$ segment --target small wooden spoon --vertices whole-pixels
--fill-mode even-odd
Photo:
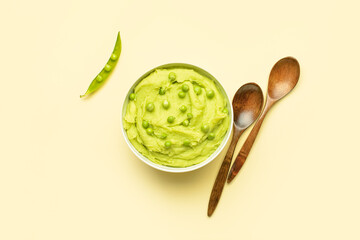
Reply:
[[[243,145],[230,171],[227,182],[230,183],[234,178],[237,174],[243,165],[250,151],[265,117],[270,108],[278,101],[285,96],[294,88],[298,81],[300,73],[300,67],[298,61],[294,58],[290,57],[286,57],[278,61],[273,67],[270,74],[269,78],[266,104],[262,113],[258,120],[254,126],[247,139]]]
[[[219,201],[228,173],[235,148],[240,136],[258,117],[261,111],[263,103],[263,96],[261,88],[257,84],[253,83],[247,83],[240,88],[236,93],[234,97],[232,102],[234,113],[234,122],[233,127],[234,131],[232,139],[230,146],[221,166],[215,181],[211,194],[208,207],[208,216],[210,217],[214,211]]]

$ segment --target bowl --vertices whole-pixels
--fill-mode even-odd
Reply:
[[[139,78],[132,86],[129,90],[124,100],[122,111],[121,119],[122,127],[122,131],[126,142],[129,147],[136,156],[146,164],[156,169],[167,172],[178,173],[187,172],[195,170],[200,168],[208,164],[216,158],[220,153],[226,145],[230,137],[232,131],[233,121],[233,111],[231,102],[228,95],[219,81],[208,72],[196,66],[190,64],[182,63],[171,63],[156,67],[148,71]],[[230,119],[228,129],[222,141],[217,149],[205,160],[197,164],[191,166],[185,167],[173,167],[161,165],[153,162],[146,157],[141,154],[132,144],[128,138],[124,125],[123,120],[126,113],[126,108],[128,104],[129,100],[129,96],[133,91],[136,86],[145,78],[150,74],[157,69],[170,69],[172,68],[180,68],[191,69],[206,77],[215,82],[216,85],[221,92],[226,98],[227,102],[228,111]]]

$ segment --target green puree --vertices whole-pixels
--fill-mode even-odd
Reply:
[[[177,68],[173,69],[158,69],[145,78],[135,87],[133,95],[130,95],[129,100],[124,119],[124,127],[127,133],[128,138],[136,149],[143,155],[155,163],[172,167],[185,167],[200,163],[208,158],[219,146],[229,128],[230,119],[226,110],[227,106],[226,97],[222,94],[213,81],[191,69],[186,69]]]

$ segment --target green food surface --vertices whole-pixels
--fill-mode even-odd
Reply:
[[[173,167],[186,167],[197,164],[207,159],[220,145],[226,133],[229,129],[230,120],[227,109],[228,107],[226,98],[213,81],[193,70],[181,68],[175,68],[171,69],[157,69],[141,81],[135,88],[133,93],[129,96],[129,100],[124,118],[124,127],[128,137],[133,146],[143,155],[155,163],[162,165]]]

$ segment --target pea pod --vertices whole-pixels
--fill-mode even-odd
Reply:
[[[119,57],[121,53],[121,43],[120,32],[118,32],[116,43],[112,53],[107,63],[103,69],[101,71],[94,79],[91,83],[84,95],[80,95],[80,98],[84,97],[94,92],[100,88],[105,82],[115,67],[118,61]]]

